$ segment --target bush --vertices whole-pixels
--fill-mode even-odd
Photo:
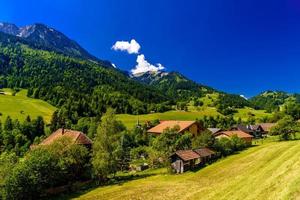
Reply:
[[[58,160],[48,151],[44,149],[39,149],[30,153],[25,159],[25,160],[16,166],[5,182],[4,199],[39,199],[43,193],[44,189],[45,189],[54,185],[57,184],[57,177],[60,177],[60,170],[57,164]]]
[[[39,199],[45,195],[45,191],[50,188],[60,186],[71,183],[81,179],[86,178],[86,175],[89,171],[88,159],[89,159],[88,151],[85,147],[71,144],[69,138],[62,138],[51,145],[37,148],[29,152],[20,163],[16,165],[5,181],[3,199]]]
[[[203,132],[199,135],[194,138],[192,142],[192,147],[195,148],[208,147],[212,147],[215,141],[215,139],[210,131],[207,130]]]
[[[226,138],[220,138],[222,139],[217,139],[214,145],[214,147],[217,151],[221,153],[222,156],[226,156],[232,154],[234,152],[233,149],[232,141],[230,139]]]

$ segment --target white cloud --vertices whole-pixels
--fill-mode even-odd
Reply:
[[[247,96],[242,95],[239,96],[247,100],[249,99],[246,97]]]
[[[151,64],[146,60],[145,61],[145,57],[142,53],[141,55],[138,55],[137,60],[136,59],[137,64],[134,69],[131,70],[132,74],[144,73],[145,72],[152,71],[156,71],[154,72],[165,69],[164,66],[163,66],[159,63],[155,65]]]
[[[117,41],[112,47],[113,50],[118,51],[118,50],[122,51],[126,51],[130,54],[138,54],[140,49],[141,48],[139,44],[136,40],[132,39],[130,42],[126,41]]]

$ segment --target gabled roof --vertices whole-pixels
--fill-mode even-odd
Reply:
[[[264,123],[260,124],[260,125],[264,131],[269,132],[272,127],[276,125],[276,123]]]
[[[68,137],[70,138],[72,143],[75,144],[89,145],[92,144],[92,141],[83,133],[79,131],[77,131],[66,129],[59,129],[53,133],[39,144],[42,145],[48,145],[52,143],[56,140],[63,137]]]
[[[234,127],[233,126],[232,130],[237,130],[250,134],[248,133],[253,133],[253,130],[248,129],[246,126],[242,125],[238,125]]]
[[[260,125],[249,125],[249,128],[254,131],[258,131],[261,127]]]
[[[240,138],[253,138],[253,136],[242,131],[238,131],[240,130],[236,131],[226,131],[220,132],[217,136],[225,135],[229,137],[231,137],[235,135]]]
[[[151,133],[155,133],[159,134],[163,133],[164,130],[168,128],[173,128],[177,126],[179,126],[179,130],[178,133],[182,133],[183,132],[187,129],[192,125],[196,123],[196,121],[177,121],[173,120],[175,121],[162,121],[156,126],[148,130],[147,132]]]
[[[197,152],[196,153],[200,155],[200,157],[206,157],[211,156],[215,154],[216,153],[208,148],[200,148],[193,151]]]
[[[201,156],[192,150],[181,150],[177,151],[173,154],[176,155],[182,159],[183,161],[187,161],[196,159],[201,158],[199,157]]]
[[[208,128],[209,131],[213,134],[215,134],[221,131],[221,129],[219,128]]]

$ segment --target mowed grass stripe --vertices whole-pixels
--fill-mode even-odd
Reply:
[[[171,175],[163,174],[132,181],[119,185],[100,187],[78,197],[77,199],[120,199],[124,200],[139,199],[160,199],[158,200],[166,199],[213,200],[225,199],[236,200],[242,200],[295,199],[299,196],[300,182],[300,141],[292,141],[288,142],[274,142],[251,148],[239,154],[234,155],[219,161],[196,172],[190,172],[180,175]]]

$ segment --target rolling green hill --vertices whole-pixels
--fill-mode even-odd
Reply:
[[[287,142],[277,142],[265,143],[219,161],[196,172],[190,172],[180,175],[168,175],[158,170],[158,174],[136,180],[125,182],[121,184],[102,187],[87,191],[75,197],[74,199],[85,200],[108,199],[106,200],[114,199],[131,200],[136,199],[151,200],[155,199],[160,200],[177,199],[183,200],[187,199],[192,200],[242,200],[271,200],[276,199],[284,200],[299,199],[300,195],[300,162],[299,158],[300,154],[300,141],[291,141]]]
[[[188,111],[170,111],[161,113],[157,113],[138,115],[121,114],[117,115],[118,119],[124,123],[126,127],[130,129],[134,127],[138,121],[141,123],[158,119],[161,120],[194,120],[202,118],[205,116],[211,116],[216,117],[217,115],[224,116],[218,112],[214,104],[218,99],[218,93],[212,93],[200,98],[204,105],[197,107],[193,106],[191,101],[188,107]],[[234,114],[234,118],[236,119],[240,118],[245,121],[249,118],[249,114],[256,118],[259,119],[266,117],[269,117],[273,114],[269,113],[266,113],[265,110],[256,110],[249,107],[244,107],[246,108],[237,109],[237,113]]]
[[[8,89],[4,89],[5,95],[0,95],[0,111],[2,114],[2,116],[0,116],[0,119],[3,123],[4,121],[8,115],[12,117],[14,119],[24,120],[28,115],[32,118],[34,118],[38,116],[42,116],[46,122],[46,123],[50,123],[51,117],[56,108],[46,102],[45,102],[41,100],[29,98],[26,96],[27,92],[27,90],[22,90],[19,92],[14,96],[12,96],[12,90]]]

